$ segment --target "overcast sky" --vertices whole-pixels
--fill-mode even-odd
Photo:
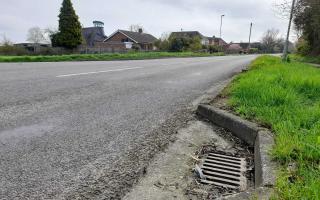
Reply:
[[[92,20],[99,20],[105,22],[105,31],[108,36],[118,29],[128,29],[130,24],[140,24],[150,33],[159,38],[162,33],[182,30],[197,30],[207,36],[219,36],[220,18],[221,14],[225,14],[223,25],[223,38],[228,42],[248,41],[249,29],[250,22],[254,23],[253,33],[252,37],[254,41],[259,41],[263,33],[269,28],[274,28],[279,29],[281,34],[284,36],[288,21],[276,16],[273,5],[275,1],[282,1],[280,0],[118,0],[114,1],[108,0],[72,0],[77,13],[83,26],[85,27],[92,26]],[[5,34],[7,38],[14,42],[24,42],[26,39],[27,32],[30,27],[38,26],[41,28],[54,28],[58,26],[57,17],[62,0],[0,0],[0,34]]]

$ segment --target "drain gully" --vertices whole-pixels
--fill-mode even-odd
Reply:
[[[204,176],[201,180],[201,183],[225,187],[225,188],[236,189],[242,191],[246,190],[247,184],[247,180],[244,174],[247,171],[246,166],[246,162],[245,158],[241,158],[230,156],[225,155],[217,153],[209,153],[207,157],[201,161],[200,167]]]

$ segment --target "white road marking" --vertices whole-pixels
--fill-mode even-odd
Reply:
[[[145,67],[131,67],[133,68],[128,68],[116,69],[103,71],[87,72],[82,73],[70,74],[56,76],[56,78],[68,77],[75,76],[87,75],[92,74],[105,73],[112,72],[116,72],[129,70],[140,69]]]

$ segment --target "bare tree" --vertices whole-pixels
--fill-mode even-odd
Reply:
[[[290,14],[292,6],[292,0],[273,0],[275,1],[273,4],[274,10],[277,16],[281,18],[289,19],[290,18]],[[293,13],[294,15],[302,11],[303,9],[303,0],[296,0],[296,4],[294,8]]]
[[[28,30],[27,41],[34,43],[40,43],[45,41],[45,37],[43,31],[38,27],[33,27]]]
[[[56,34],[58,31],[56,28],[47,28],[43,31],[44,41],[45,42],[49,44],[53,43],[52,42],[51,39],[52,41],[52,36]]]
[[[138,24],[133,24],[129,26],[129,30],[133,32],[139,32],[141,29],[144,33],[145,31],[145,29],[143,28],[144,27]]]
[[[278,37],[279,33],[279,30],[275,29],[270,29],[266,31],[263,36],[261,41],[263,45],[267,52],[273,52],[278,43],[279,39]]]
[[[1,34],[1,37],[0,46],[11,46],[13,44],[9,38],[7,38],[5,34]]]
[[[169,38],[171,34],[170,32],[166,32],[162,33],[160,40],[164,41],[169,40]]]

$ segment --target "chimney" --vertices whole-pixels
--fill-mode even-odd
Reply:
[[[139,28],[138,31],[139,33],[143,33],[143,29],[141,28]]]

